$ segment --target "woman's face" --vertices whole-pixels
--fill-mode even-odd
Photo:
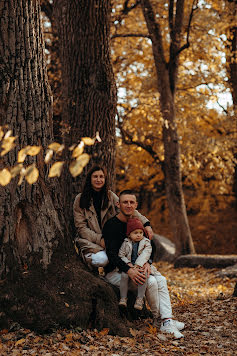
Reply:
[[[100,170],[92,173],[91,178],[91,182],[92,188],[96,191],[100,191],[103,187],[105,183],[105,176],[103,171],[101,170]]]

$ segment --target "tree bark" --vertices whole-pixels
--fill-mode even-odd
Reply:
[[[165,158],[164,159],[164,166],[166,193],[170,216],[171,225],[175,240],[176,248],[176,255],[184,254],[195,253],[194,246],[189,226],[184,198],[181,180],[180,153],[180,148],[178,134],[175,119],[175,94],[178,71],[178,51],[180,47],[180,42],[183,19],[184,0],[180,0],[176,1],[176,16],[174,19],[173,11],[170,11],[170,26],[172,26],[170,33],[171,42],[170,49],[170,58],[169,63],[166,63],[163,45],[163,41],[160,27],[156,20],[152,6],[149,0],[142,0],[141,3],[144,16],[151,39],[154,58],[157,75],[158,86],[158,90],[160,94],[160,105],[163,118],[163,138]]]
[[[46,179],[47,169],[43,160],[43,151],[52,140],[52,98],[50,88],[48,84],[44,52],[44,45],[40,21],[40,9],[39,4],[28,1],[23,6],[21,1],[11,2],[5,0],[1,10],[2,14],[1,29],[2,38],[0,46],[1,56],[1,65],[0,80],[2,84],[0,90],[0,124],[9,126],[17,140],[17,148],[19,149],[28,145],[42,145],[41,153],[35,158],[27,158],[25,166],[35,162],[39,170],[39,180],[34,185],[30,185],[24,181],[21,186],[17,185],[18,178],[13,179],[7,187],[0,186],[0,234],[1,238],[0,255],[0,273],[2,277],[20,267],[35,264],[40,264],[45,268],[51,261],[53,250],[59,247],[66,236],[63,225],[64,219],[60,204],[60,194],[57,190],[57,183]],[[12,166],[16,163],[17,150],[13,150],[8,154],[2,157],[1,167]]]
[[[69,177],[66,178],[67,182],[67,189],[70,189],[72,193],[65,195],[71,197],[78,193],[78,188],[83,180],[87,171],[93,163],[99,163],[105,166],[108,171],[109,184],[113,185],[114,176],[115,152],[115,126],[116,104],[116,89],[110,56],[110,17],[111,9],[109,0],[98,1],[96,0],[89,1],[85,0],[79,2],[74,0],[69,2],[65,0],[56,0],[54,4],[54,13],[57,25],[61,48],[62,76],[62,88],[64,101],[63,116],[63,120],[70,131],[64,138],[67,145],[79,142],[81,137],[85,136],[94,137],[98,131],[102,141],[97,143],[86,150],[91,154],[91,159],[90,163],[79,178],[74,180]],[[69,211],[72,211],[71,206],[71,202],[68,201],[69,207]]]
[[[8,125],[18,140],[17,145],[19,149],[28,145],[41,145],[43,150],[36,157],[27,158],[25,165],[35,162],[39,171],[39,180],[31,186],[24,181],[19,187],[16,177],[5,187],[0,186],[0,275],[1,279],[0,314],[4,319],[10,318],[29,328],[43,332],[58,326],[66,327],[71,325],[83,327],[109,328],[111,333],[128,334],[127,322],[122,320],[119,314],[116,295],[109,284],[86,271],[73,251],[69,232],[69,220],[65,218],[65,209],[62,202],[62,194],[56,179],[51,180],[47,178],[48,169],[44,163],[43,151],[53,140],[52,129],[52,99],[47,77],[40,13],[39,0],[17,1],[13,2],[5,0],[0,7],[1,21],[0,61],[1,66],[0,77],[0,125]],[[97,107],[101,115],[100,119],[106,121],[105,126],[109,124],[109,109],[112,105],[107,96],[102,98],[102,94],[93,102],[93,91],[87,91],[88,97],[87,113],[80,94],[78,98],[85,117],[93,117],[89,110],[95,114]],[[17,154],[15,149],[1,158],[0,169],[15,165]],[[92,39],[96,31],[90,34],[89,40],[94,46],[101,47]],[[98,73],[101,73],[102,64],[98,62]],[[96,125],[92,120],[91,127],[96,130]],[[82,131],[85,137],[90,131]],[[102,107],[108,100],[107,109]],[[72,41],[77,41],[77,36],[73,36]],[[109,53],[105,51],[104,56]],[[101,81],[101,92],[103,84]],[[77,63],[73,62],[77,68]]]

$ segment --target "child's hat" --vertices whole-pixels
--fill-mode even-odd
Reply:
[[[139,219],[135,218],[130,218],[127,223],[127,232],[126,230],[127,235],[130,235],[131,232],[137,229],[140,229],[144,231],[144,227],[142,223]]]

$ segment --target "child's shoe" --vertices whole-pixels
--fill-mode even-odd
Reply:
[[[127,298],[121,298],[119,302],[119,306],[127,307]]]
[[[143,308],[143,302],[144,304],[143,298],[141,298],[137,297],[134,305],[134,308],[138,310],[142,310]]]

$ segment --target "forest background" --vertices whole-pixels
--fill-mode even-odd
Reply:
[[[175,106],[177,127],[181,153],[182,184],[190,227],[196,253],[221,254],[237,253],[237,213],[236,209],[237,189],[236,142],[237,134],[236,111],[237,92],[236,75],[236,1],[208,1],[189,1],[185,7],[184,18],[184,27],[187,31],[182,40],[188,44],[180,54]],[[154,231],[173,240],[165,191],[165,182],[163,166],[164,158],[164,150],[162,128],[165,124],[159,108],[159,95],[151,42],[141,8],[138,1],[117,1],[112,3],[111,44],[113,70],[115,74],[118,97],[116,124],[116,191],[126,188],[138,190],[141,211],[150,218]],[[60,142],[68,127],[62,116],[63,99],[61,81],[61,69],[58,39],[53,17],[53,9],[50,1],[41,1],[46,47],[48,73],[54,99],[54,113],[53,120],[56,139]],[[167,23],[168,11],[168,1],[151,2],[157,18],[161,23],[165,56],[169,56],[169,43]],[[191,26],[189,22],[192,8],[193,12]]]
[[[1,279],[0,310],[2,327],[9,324],[9,318],[30,329],[45,332],[57,327],[106,328],[113,334],[128,335],[128,323],[122,319],[118,309],[116,290],[102,279],[90,272],[77,256],[72,242],[75,235],[72,210],[73,199],[80,189],[87,171],[94,162],[102,161],[108,170],[109,185],[117,191],[125,188],[135,188],[139,194],[140,208],[150,219],[155,232],[171,238],[175,243],[177,256],[196,252],[236,254],[236,83],[236,1],[172,0],[155,1],[145,0],[130,1],[88,0],[75,1],[59,0],[49,1],[29,0],[25,2],[4,0],[0,6],[1,22],[0,61],[0,138],[1,142],[0,181],[0,270]],[[191,228],[190,232],[186,210]]]

